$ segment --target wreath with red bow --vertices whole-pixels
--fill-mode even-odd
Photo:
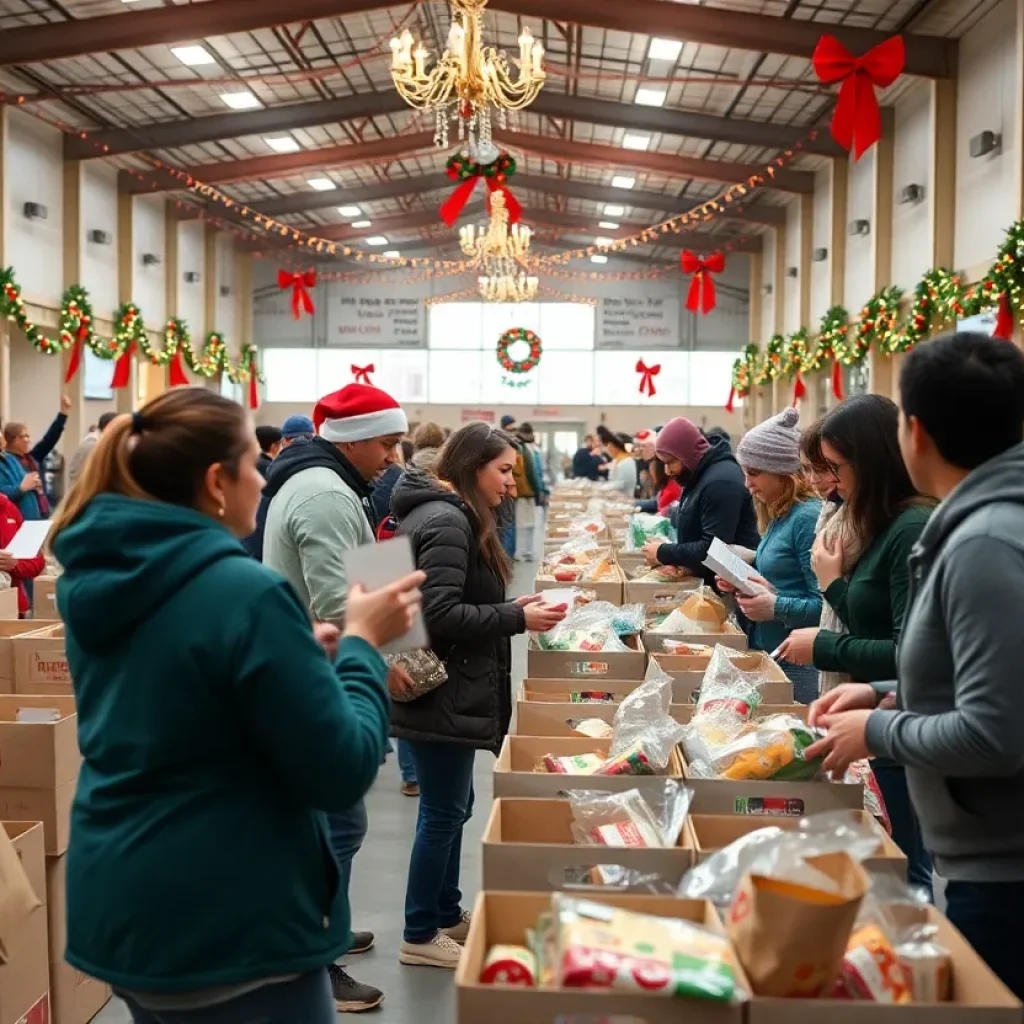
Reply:
[[[511,224],[519,223],[522,212],[521,205],[507,186],[508,179],[514,175],[517,167],[515,159],[506,152],[501,152],[495,160],[487,164],[481,164],[473,160],[468,154],[459,152],[450,157],[446,163],[446,172],[449,179],[458,183],[452,194],[440,208],[442,219],[450,226],[454,225],[470,197],[478,181],[483,180],[486,186],[488,209],[490,209],[490,195],[499,191],[503,193]]]
[[[499,339],[497,347],[497,359],[502,368],[506,371],[513,374],[526,374],[538,365],[542,354],[542,348],[541,339],[532,331],[522,328],[514,328],[503,333]],[[530,346],[529,355],[523,359],[519,360],[512,359],[509,353],[510,346],[518,342],[524,342]]]

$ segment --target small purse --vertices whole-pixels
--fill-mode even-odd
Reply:
[[[413,686],[409,687],[401,697],[392,696],[392,700],[399,702],[411,702],[431,692],[448,680],[447,671],[444,663],[429,649],[386,655],[385,660],[389,667],[398,666],[406,672],[413,682]]]

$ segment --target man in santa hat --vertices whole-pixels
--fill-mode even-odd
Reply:
[[[320,400],[314,408],[313,423],[317,435],[307,442],[286,447],[272,463],[263,497],[269,499],[264,542],[264,563],[287,578],[316,621],[342,625],[349,586],[344,563],[345,551],[374,542],[377,519],[372,500],[373,481],[399,459],[398,446],[408,427],[405,413],[391,396],[376,387],[354,383]],[[329,815],[332,847],[341,872],[340,885],[349,888],[352,861],[367,832],[366,804],[362,801],[345,813]],[[340,1012],[360,1012],[380,1005],[384,993],[354,980],[338,965],[329,969],[336,1006]],[[374,945],[373,933],[356,932],[351,953],[367,952]]]

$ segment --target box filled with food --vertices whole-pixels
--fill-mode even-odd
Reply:
[[[746,635],[731,617],[723,601],[707,586],[699,586],[676,603],[662,602],[652,606],[647,612],[644,631],[645,646],[649,652],[662,652],[671,653],[691,644],[713,646],[719,644],[742,650],[747,650],[748,642]]]
[[[653,616],[664,606],[668,606],[669,611],[675,608],[691,594],[699,589],[702,580],[679,569],[672,567],[658,567],[650,568],[642,564],[626,569],[625,603],[639,603],[652,606],[649,611]],[[621,565],[623,555],[618,556]]]
[[[716,648],[712,646],[698,651],[696,645],[688,644],[685,649],[686,653],[665,653],[649,652],[651,665],[670,676],[676,684],[674,701],[678,703],[695,702],[698,698]],[[757,686],[763,704],[788,705],[794,702],[793,685],[779,665],[764,652],[740,652],[726,645],[720,645],[733,666]]]
[[[613,706],[618,703],[641,684],[641,679],[620,680],[603,678],[590,682],[583,678],[569,679],[525,678],[519,692],[519,700],[530,703],[563,703]]]
[[[615,561],[610,549],[569,543],[542,557],[534,583],[534,589],[539,592],[568,587],[575,587],[594,595],[593,599],[618,605],[622,603],[625,576]]]
[[[608,602],[597,601],[577,609],[550,631],[540,634],[530,634],[527,657],[527,671],[530,676],[553,678],[598,678],[602,676],[619,679],[643,678],[646,666],[646,655],[639,638],[643,617],[641,606],[618,607]]]

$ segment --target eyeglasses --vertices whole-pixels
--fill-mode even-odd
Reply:
[[[825,465],[827,466],[828,470],[834,477],[838,478],[842,469],[850,465],[848,462],[836,463],[829,460],[825,460]]]

